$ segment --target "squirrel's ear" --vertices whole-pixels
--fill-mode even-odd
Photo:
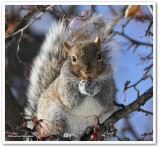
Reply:
[[[100,44],[100,38],[97,36],[94,41],[96,44]]]
[[[70,51],[70,50],[72,46],[68,41],[64,41],[63,46],[64,44],[64,47],[68,50],[66,51]]]

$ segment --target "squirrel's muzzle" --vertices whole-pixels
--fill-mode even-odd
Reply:
[[[96,70],[94,69],[92,70],[81,70],[81,74],[84,75],[82,76],[88,79],[93,79],[91,78],[95,77],[96,73]]]

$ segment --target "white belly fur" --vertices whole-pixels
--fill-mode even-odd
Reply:
[[[93,115],[98,115],[102,112],[103,108],[95,99],[89,96],[87,96],[84,101],[81,105],[74,109],[67,115],[68,117],[68,123],[69,121],[68,125],[70,126],[69,129],[68,133],[75,134],[79,134],[81,135],[83,133],[87,126],[92,125],[94,125],[95,116]],[[88,116],[93,116],[91,117]]]

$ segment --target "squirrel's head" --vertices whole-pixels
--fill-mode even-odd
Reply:
[[[103,58],[101,54],[100,45],[100,39],[99,37],[95,37],[97,38],[93,41],[88,41],[78,42],[73,45],[72,45],[67,41],[64,42],[64,46],[68,53],[68,59],[70,67],[71,72],[75,75],[79,77],[81,79],[93,79],[97,77],[104,69],[104,63]]]

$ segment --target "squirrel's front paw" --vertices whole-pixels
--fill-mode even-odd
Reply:
[[[89,85],[89,81],[87,80],[81,80],[79,84],[78,88],[81,94],[90,95],[91,93],[90,86]]]
[[[101,89],[101,83],[95,80],[91,81],[89,81],[89,84],[91,92],[91,96],[93,96],[99,93]]]
[[[98,81],[94,80],[90,81],[86,80],[82,80],[81,82],[80,80],[79,87],[78,85],[79,90],[81,93],[86,95],[93,96],[100,92],[101,88],[101,85]]]

